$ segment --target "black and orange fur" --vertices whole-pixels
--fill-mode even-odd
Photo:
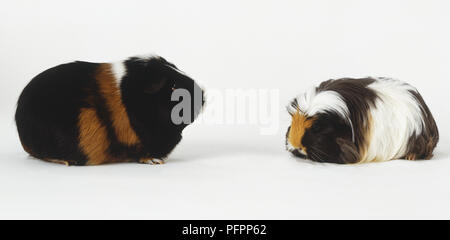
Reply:
[[[178,71],[174,65],[159,57],[144,58],[131,58],[123,62],[127,73],[120,79],[116,79],[109,63],[74,62],[60,65],[47,70],[36,76],[24,89],[18,101],[15,117],[20,140],[25,151],[34,157],[48,161],[62,163],[69,165],[94,165],[117,162],[148,162],[154,159],[163,159],[171,152],[181,139],[181,132],[188,124],[174,124],[170,117],[172,108],[177,102],[171,101],[170,96],[175,87],[187,89],[194,97],[194,89],[199,87],[192,79]]]
[[[385,161],[391,159],[365,159],[370,144],[369,140],[374,129],[370,129],[373,125],[372,112],[377,108],[375,100],[380,99],[379,93],[368,87],[377,81],[391,81],[387,78],[376,79],[368,77],[359,79],[345,78],[325,81],[315,88],[316,93],[331,91],[337,93],[343,100],[348,110],[351,124],[334,111],[325,110],[311,116],[303,112],[299,105],[297,98],[292,99],[288,110],[293,120],[287,130],[286,137],[286,148],[294,155],[301,158],[307,158],[313,161],[343,164],[361,163],[367,161]],[[407,160],[430,159],[433,155],[433,151],[439,140],[439,132],[435,121],[428,107],[419,93],[415,90],[409,90],[409,94],[419,107],[423,126],[421,131],[413,134],[407,139],[405,154],[399,157]],[[385,124],[389,125],[389,115]],[[405,109],[397,109],[400,111]]]

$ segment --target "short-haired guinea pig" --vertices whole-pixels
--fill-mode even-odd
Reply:
[[[368,78],[358,79],[346,78],[326,81],[295,98],[288,107],[288,111],[292,117],[292,122],[286,134],[286,149],[296,156],[319,162],[327,162],[344,164],[349,163],[357,163],[403,159],[413,160],[418,159],[431,159],[433,151],[439,139],[439,134],[434,118],[419,92],[412,86],[404,82],[388,78]]]
[[[20,140],[25,151],[34,157],[48,161],[70,165],[94,165],[118,162],[135,162],[153,164],[160,164],[180,141],[182,130],[195,119],[203,105],[203,90],[189,77],[163,58],[158,56],[132,57],[120,62],[112,63],[96,63],[76,61],[51,68],[34,77],[24,89],[19,98],[15,118]],[[178,89],[187,90],[192,98],[200,97],[200,101],[191,100],[191,122],[174,123],[171,116],[173,107],[183,98],[173,100],[172,93]]]

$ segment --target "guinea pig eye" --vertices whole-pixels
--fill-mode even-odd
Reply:
[[[176,88],[176,84],[174,83],[171,88],[171,89],[173,92]]]

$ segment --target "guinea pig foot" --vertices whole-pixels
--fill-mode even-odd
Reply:
[[[417,159],[415,154],[409,154],[404,158],[407,160],[416,160]]]
[[[144,158],[139,160],[139,163],[147,164],[156,165],[164,164],[165,163],[164,160],[151,158]]]
[[[69,166],[69,162],[68,161],[53,159],[44,159],[47,161],[53,163],[62,164],[68,166]]]

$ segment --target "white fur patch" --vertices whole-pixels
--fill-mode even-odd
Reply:
[[[157,59],[161,58],[161,56],[154,54],[142,54],[140,55],[135,55],[134,57],[138,58],[144,61],[146,61],[152,59]]]
[[[286,149],[289,151],[294,151],[296,148],[293,146],[292,145],[288,140],[286,143]]]
[[[370,107],[370,112],[372,120],[370,139],[368,139],[368,148],[365,156],[363,156],[362,162],[373,161],[385,161],[402,157],[406,154],[407,147],[409,138],[414,134],[418,135],[422,132],[424,125],[420,104],[414,96],[409,91],[418,91],[410,85],[398,80],[386,78],[376,78],[376,81],[367,87],[376,92],[379,99],[376,100],[375,105]]]
[[[139,55],[133,56],[143,61],[148,61],[152,59],[160,59],[161,57],[161,56],[154,54],[148,54],[144,55]],[[183,75],[188,76],[184,72],[168,64],[165,64],[166,66]]]
[[[319,113],[332,112],[337,114],[348,122],[352,130],[352,139],[354,142],[354,137],[353,126],[348,108],[342,96],[338,93],[334,91],[321,91],[317,92],[316,88],[311,88],[310,90],[301,95],[296,98],[300,111],[304,114],[308,116],[313,116]],[[291,112],[295,112],[296,109],[287,109]],[[287,107],[292,108],[292,106]]]
[[[306,156],[308,156],[305,150],[297,148],[296,148],[293,146],[292,145],[288,140],[286,146],[286,151],[287,149],[290,153],[291,152],[295,150],[299,151],[302,154]]]
[[[126,72],[126,67],[123,61],[119,62],[111,63],[111,70],[116,79],[116,83],[119,89],[120,89],[120,85],[123,77],[125,76]]]

